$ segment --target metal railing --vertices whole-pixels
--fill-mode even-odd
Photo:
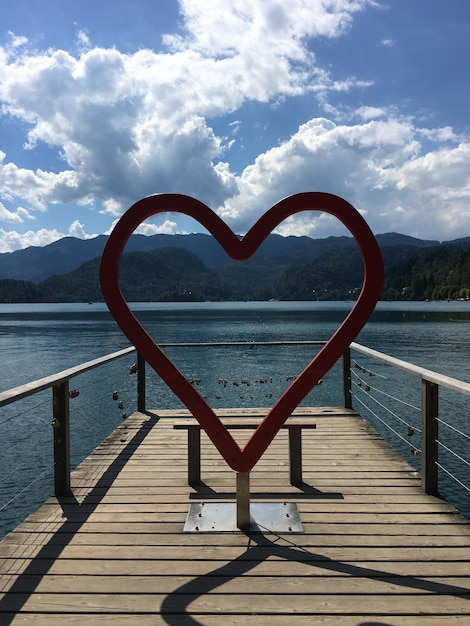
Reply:
[[[70,387],[70,382],[73,378],[125,356],[134,352],[136,348],[130,347],[81,364],[77,366],[8,390],[0,393],[0,408],[39,393],[48,389],[52,389],[52,414],[54,462],[54,492],[57,497],[70,494],[70,412],[69,401],[71,396]],[[145,412],[145,361],[137,354],[137,409]]]
[[[450,390],[464,396],[470,396],[470,383],[459,380],[390,356],[354,342],[344,356],[344,364],[343,373],[345,406],[351,408],[353,404],[351,354],[355,352],[370,357],[374,360],[410,374],[420,380],[421,392],[420,412],[421,416],[421,450],[412,449],[413,452],[421,456],[421,482],[423,491],[428,494],[439,496],[439,469],[441,469],[470,493],[470,486],[463,483],[443,466],[439,458],[439,450],[446,447],[439,437],[439,423],[445,424],[440,418],[439,393],[440,388]],[[470,468],[470,461],[450,450],[448,451],[466,467]],[[461,435],[466,441],[470,441],[470,436],[451,425],[444,424]],[[408,435],[413,434],[414,429],[408,425]],[[462,475],[469,474],[467,469]]]

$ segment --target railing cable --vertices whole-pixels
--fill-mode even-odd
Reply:
[[[388,398],[406,406],[418,412],[421,411],[420,407],[416,407],[415,405],[409,403],[402,399],[392,395],[372,385],[367,381],[361,378],[351,369],[351,374],[353,374],[357,379],[363,383],[372,390],[373,390],[382,395]]]
[[[437,440],[438,445],[445,449],[445,450],[465,464],[470,467],[470,462],[458,454],[448,447],[443,443],[441,441]]]
[[[51,472],[50,468],[48,468],[45,470],[37,476],[36,476],[34,480],[27,485],[7,502],[2,506],[0,508],[0,512],[2,511],[13,502],[17,499],[34,484],[37,482],[47,474]]]
[[[388,414],[392,416],[403,424],[403,425],[408,426],[409,422],[403,419],[393,411],[380,402],[377,398],[369,394],[360,386],[354,381],[353,382],[363,393],[367,393],[368,397],[387,412]],[[419,428],[414,428],[419,432],[421,432]],[[395,399],[391,395],[390,398]]]
[[[366,409],[379,421],[388,429],[396,435],[400,439],[410,448],[410,442],[406,439],[394,429],[384,420],[381,418],[365,403],[356,395],[353,397]],[[414,447],[414,449],[421,453],[421,449]]]
[[[463,488],[467,491],[470,492],[470,487],[469,487],[462,482],[454,475],[448,470],[438,462],[436,460],[436,465],[443,471],[452,479],[456,482]]]
[[[50,399],[49,398],[46,400],[42,401],[39,403],[15,414],[1,422],[0,423],[0,427],[16,418],[34,410],[40,407],[50,403]]]
[[[93,387],[106,381],[112,379],[116,380],[116,373],[114,373],[107,376],[102,376],[104,377],[94,379],[93,382],[88,383],[86,384],[82,384],[79,386],[81,391],[92,387]]]
[[[26,436],[20,439],[17,439],[10,445],[5,446],[0,448],[0,453],[10,450],[21,444],[28,440],[31,436],[37,433],[42,433],[43,431],[42,424],[37,428],[28,430],[28,432]]]
[[[445,421],[440,418],[436,418],[438,422],[462,436],[466,438],[466,440],[470,440],[470,435],[461,431],[455,427],[449,424]]]

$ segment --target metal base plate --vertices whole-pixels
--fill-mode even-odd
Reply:
[[[302,523],[295,503],[250,503],[250,526],[242,530],[245,532],[274,533],[300,533],[304,532]],[[191,503],[184,528],[184,532],[240,532],[236,522],[236,503]]]

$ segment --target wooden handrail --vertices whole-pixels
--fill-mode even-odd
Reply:
[[[25,398],[52,387],[52,418],[54,450],[54,492],[57,497],[68,495],[70,491],[70,422],[69,399],[69,382],[72,378],[131,353],[135,351],[135,347],[130,347],[87,362],[80,365],[8,390],[0,393],[0,408],[14,402]],[[145,368],[142,359],[138,359],[138,402],[139,410],[145,410]]]
[[[135,347],[130,347],[125,349],[109,354],[57,373],[5,391],[0,393],[0,408],[11,403],[35,394],[46,389],[62,383],[76,376],[135,351]]]
[[[350,350],[354,350],[401,370],[405,371],[421,379],[421,429],[422,433],[421,458],[421,484],[424,492],[431,495],[439,496],[438,473],[439,450],[438,441],[439,388],[440,386],[470,397],[470,383],[465,382],[433,371],[390,356],[354,342],[350,344]]]
[[[350,348],[407,372],[412,374],[422,379],[447,388],[462,394],[470,396],[470,383],[465,382],[433,371],[390,356],[354,342],[350,344]]]

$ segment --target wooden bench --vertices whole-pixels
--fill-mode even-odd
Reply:
[[[302,482],[302,438],[301,434],[303,429],[316,429],[316,423],[312,422],[309,417],[289,417],[281,428],[288,430],[289,436],[290,481],[291,485],[300,485]],[[201,432],[202,428],[195,418],[179,420],[174,424],[173,428],[187,430],[188,434],[188,485],[198,485],[201,481]],[[256,420],[240,417],[239,419],[233,417],[221,420],[224,425],[227,429],[253,429],[257,428],[261,420]]]

